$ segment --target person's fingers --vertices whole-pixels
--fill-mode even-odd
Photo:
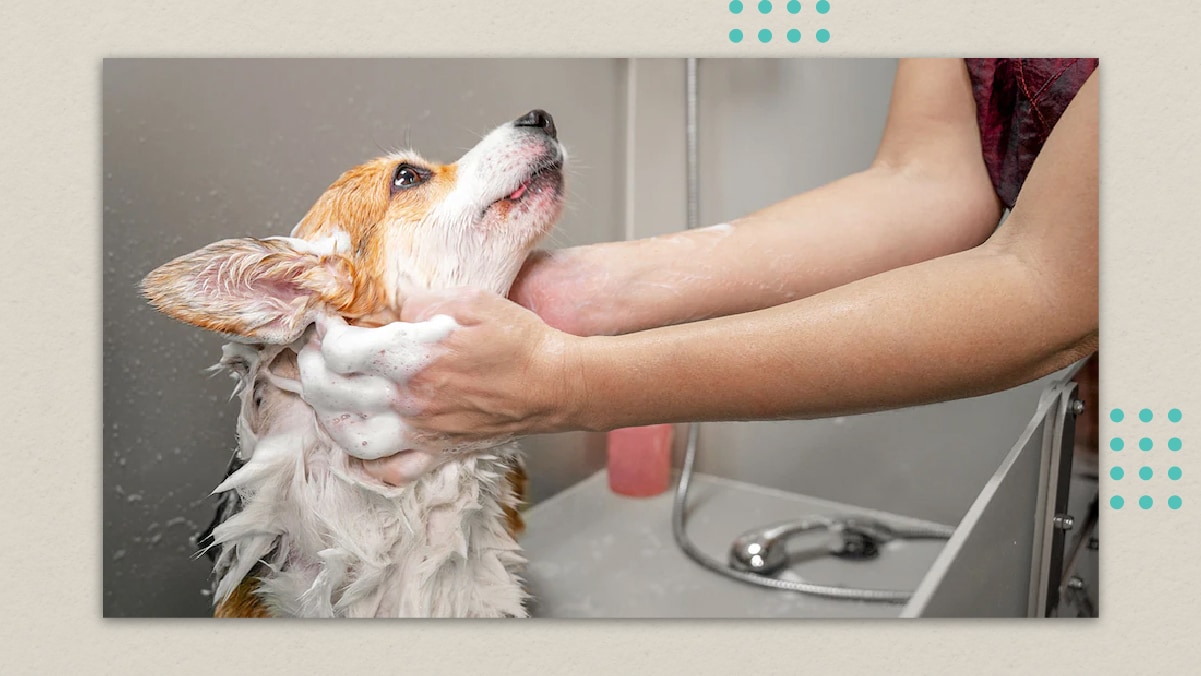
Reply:
[[[363,460],[362,465],[363,469],[367,475],[387,485],[397,487],[404,484],[403,476],[397,465],[397,456],[388,456],[382,458]]]
[[[438,314],[454,314],[443,310],[448,306],[449,298],[445,291],[418,290],[409,292],[405,297],[401,305],[399,313],[400,321],[410,323],[423,322]]]

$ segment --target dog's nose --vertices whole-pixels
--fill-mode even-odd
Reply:
[[[553,118],[548,112],[540,109],[536,109],[529,112],[516,120],[514,124],[519,127],[533,127],[541,130],[552,138],[557,138],[557,133]]]

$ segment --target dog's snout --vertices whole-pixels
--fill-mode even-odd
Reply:
[[[557,133],[553,117],[546,111],[539,109],[535,109],[517,119],[514,124],[518,127],[532,127],[540,130],[552,138],[557,138]]]

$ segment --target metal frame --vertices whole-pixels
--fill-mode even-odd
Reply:
[[[1083,365],[1082,361],[1059,373],[1045,388],[1029,424],[971,506],[900,617],[1052,617],[1058,605],[1064,572],[1064,536],[1075,524],[1067,513],[1075,435],[1075,421],[1083,406],[1076,396],[1078,386],[1072,380]]]
[[[1078,385],[1070,380],[1059,387],[1060,395],[1055,410],[1054,424],[1046,429],[1047,441],[1044,445],[1043,471],[1040,477],[1040,506],[1034,526],[1035,552],[1032,562],[1030,617],[1051,617],[1058,606],[1060,585],[1062,581],[1066,533],[1074,527],[1074,519],[1068,512],[1068,505],[1072,472],[1075,440],[1075,422],[1081,403],[1077,397]]]

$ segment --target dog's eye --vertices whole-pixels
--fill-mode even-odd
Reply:
[[[402,163],[398,165],[393,175],[392,190],[394,191],[410,188],[420,184],[425,180],[424,172],[410,165]]]

